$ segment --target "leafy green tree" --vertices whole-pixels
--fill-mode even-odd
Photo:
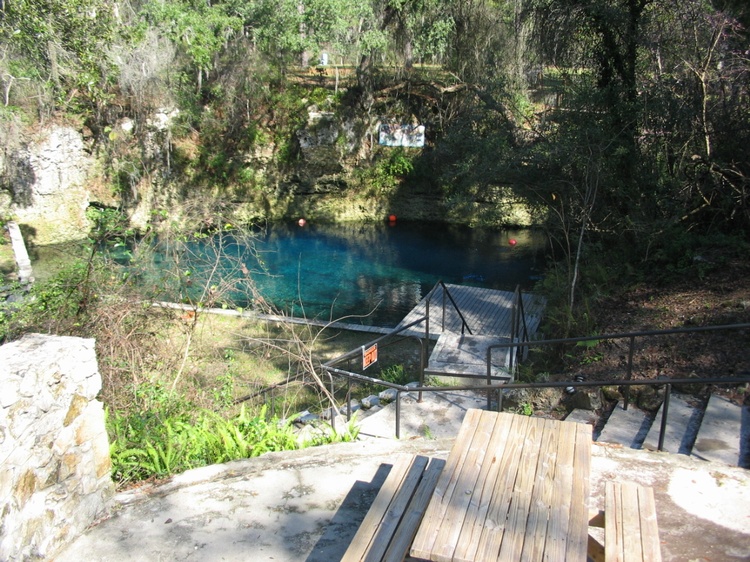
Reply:
[[[196,74],[197,91],[201,91],[204,76],[214,67],[217,56],[229,41],[242,27],[242,21],[235,15],[228,13],[226,5],[221,3],[213,4],[198,0],[165,0],[164,2],[152,1],[144,6],[143,15],[147,23],[158,28],[160,32],[168,37],[182,48]]]
[[[682,2],[665,2],[656,6],[648,33],[651,41],[642,82],[643,96],[647,98],[651,109],[645,116],[644,129],[650,132],[643,141],[647,157],[667,184],[672,186],[672,195],[662,199],[670,205],[664,207],[671,221],[684,224],[688,228],[709,226],[723,230],[749,227],[750,215],[747,193],[750,170],[747,165],[748,143],[750,132],[750,117],[744,107],[750,94],[749,65],[745,32],[739,22],[727,13],[712,10],[703,2],[689,0]]]
[[[21,72],[51,83],[59,106],[63,106],[76,99],[83,108],[89,107],[100,108],[108,100],[112,66],[107,56],[108,49],[117,36],[118,27],[113,4],[104,0],[21,0],[0,4],[0,40],[5,56],[16,61],[16,67]]]

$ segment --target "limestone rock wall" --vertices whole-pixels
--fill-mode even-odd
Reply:
[[[102,385],[92,339],[61,337],[32,334],[0,348],[0,560],[12,561],[45,558],[74,538],[94,521],[103,515],[114,490],[110,475],[109,445],[105,427],[103,405],[95,399]]]
[[[11,213],[24,232],[27,242],[43,245],[84,238],[91,226],[86,216],[90,195],[86,187],[89,172],[95,160],[86,152],[82,135],[72,127],[56,126],[44,130],[37,138],[27,144],[13,156],[11,188],[12,192]]]

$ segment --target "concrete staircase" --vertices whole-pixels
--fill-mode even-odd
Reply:
[[[664,431],[662,450],[669,453],[689,455],[706,460],[750,469],[750,406],[739,406],[717,395],[711,395],[707,402],[673,392],[670,397],[667,421]],[[653,416],[631,405],[626,412],[620,401],[613,410],[603,427],[594,430],[594,441],[620,444],[628,448],[658,450],[659,436],[662,424],[662,408]],[[589,422],[583,413],[575,411],[568,418],[577,421]]]

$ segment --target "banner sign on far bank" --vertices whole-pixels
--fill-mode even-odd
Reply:
[[[363,370],[367,368],[373,364],[378,361],[378,349],[377,344],[373,344],[371,347],[367,348],[362,347],[363,357]]]
[[[424,147],[425,141],[425,126],[421,125],[415,125],[381,124],[379,131],[379,144],[384,146],[418,148]]]

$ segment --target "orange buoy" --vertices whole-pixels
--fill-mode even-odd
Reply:
[[[397,218],[395,214],[390,214],[388,218],[389,222],[396,222]]]

